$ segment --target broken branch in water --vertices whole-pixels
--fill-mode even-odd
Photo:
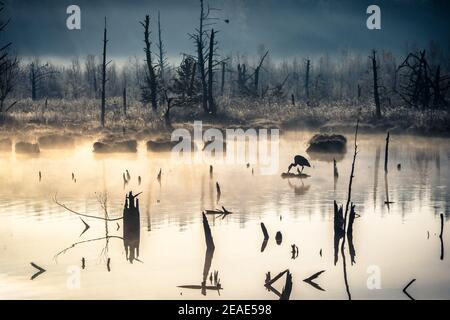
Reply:
[[[81,237],[90,227],[89,223],[88,225],[80,216],[80,219],[83,223],[85,226],[84,230],[82,232],[79,237]]]
[[[261,222],[261,228],[264,236],[264,240],[268,240],[269,239],[269,235],[267,230],[263,222]]]
[[[403,291],[405,294],[406,295],[412,300],[416,300],[407,292],[407,288],[408,289],[410,285],[416,281],[416,279],[413,279],[404,287]]]
[[[32,275],[31,280],[33,280],[40,275],[45,272],[46,272],[46,270],[32,262],[31,261],[31,266],[32,266],[38,270],[35,274]]]
[[[59,255],[64,254],[69,250],[73,248],[78,245],[85,243],[91,242],[108,239],[118,239],[123,240],[123,237],[115,236],[106,236],[104,237],[103,237],[92,239],[81,241],[74,243],[70,246],[64,249],[57,253],[54,257],[55,261],[59,256]]]
[[[107,218],[89,215],[80,213],[73,210],[68,207],[64,204],[59,202],[57,199],[57,195],[56,193],[53,199],[56,204],[68,211],[77,215],[89,218],[97,219],[107,221],[115,221],[123,219],[123,217],[113,218]]]
[[[266,273],[265,287],[270,291],[276,294],[280,299],[281,300],[289,300],[290,295],[292,290],[292,275],[289,270],[289,269],[284,270],[286,271],[281,272],[276,276],[272,279],[271,280],[270,272]],[[281,294],[279,291],[272,287],[272,284],[282,277],[285,273],[286,274],[286,278],[284,287],[283,288]]]
[[[323,291],[325,291],[322,287],[313,281],[314,280],[323,273],[326,271],[324,270],[318,272],[303,280],[305,282],[312,286],[318,290]]]
[[[229,211],[223,206],[222,205],[222,210],[217,209],[215,210],[205,210],[205,212],[204,213],[208,215],[218,215],[218,217],[221,217],[221,215],[223,220],[227,215],[234,213],[230,211]]]
[[[206,244],[208,249],[212,249],[212,251],[215,247],[211,231],[206,215],[203,213],[202,215],[204,232],[205,234],[205,238]]]

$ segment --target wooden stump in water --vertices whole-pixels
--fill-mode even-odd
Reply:
[[[126,198],[123,213],[123,233],[124,245],[127,259],[131,264],[137,258],[139,257],[140,231],[140,218],[139,203],[139,199],[136,199],[137,195],[133,195],[131,190]]]
[[[279,245],[281,245],[282,241],[282,234],[279,230],[276,234],[275,240],[276,238],[276,243]]]
[[[269,235],[267,230],[264,224],[264,223],[261,222],[261,228],[264,236],[264,240],[268,240],[269,239]]]
[[[206,215],[203,212],[202,214],[203,222],[203,226],[205,235],[205,239],[206,243],[208,249],[214,249],[215,247],[211,231]]]

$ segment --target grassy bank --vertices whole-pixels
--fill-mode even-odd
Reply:
[[[384,132],[388,130],[398,133],[439,136],[450,136],[450,116],[448,110],[422,111],[400,107],[384,109],[382,120],[374,117],[374,107],[369,105],[359,105],[353,102],[342,102],[323,104],[314,107],[302,104],[294,106],[288,103],[241,101],[225,99],[218,101],[220,107],[215,117],[205,115],[200,108],[174,108],[171,112],[171,120],[173,127],[191,126],[194,120],[202,120],[206,126],[212,126],[220,128],[228,127],[257,128],[279,128],[284,130],[309,129],[317,131],[342,132],[351,132],[356,119],[360,119],[362,132]],[[76,101],[62,100],[34,101],[28,100],[20,101],[13,111],[6,116],[0,128],[2,135],[37,135],[42,132],[65,131],[83,136],[93,136],[113,134],[122,134],[139,138],[170,133],[163,120],[164,108],[155,113],[138,102],[130,103],[125,116],[120,99],[108,99],[108,109],[105,129],[99,126],[99,101],[91,99],[81,99]]]

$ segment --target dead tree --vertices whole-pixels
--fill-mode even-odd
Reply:
[[[189,35],[194,41],[196,46],[197,54],[197,65],[201,82],[202,96],[202,104],[203,110],[207,113],[209,113],[208,102],[208,87],[206,75],[206,68],[205,51],[207,48],[207,40],[208,36],[205,25],[206,25],[209,18],[209,8],[205,11],[204,1],[200,0],[200,11],[199,26],[196,30],[196,34]]]
[[[310,80],[310,75],[311,63],[310,59],[307,59],[306,61],[306,65],[305,82],[305,95],[307,100],[309,100],[310,92],[309,88]]]
[[[263,63],[269,52],[270,51],[267,51],[260,60],[259,64],[258,65],[255,69],[254,76],[254,92],[256,96],[259,96],[259,87],[260,71],[262,67]]]
[[[374,99],[376,110],[376,116],[379,120],[381,117],[381,107],[379,91],[378,67],[377,63],[376,52],[375,50],[374,50],[372,51],[372,55],[370,58],[372,63],[373,83],[373,89]]]
[[[214,59],[216,42],[215,41],[215,36],[217,32],[212,29],[210,33],[209,47],[208,62],[208,112],[211,114],[215,115],[216,113],[216,104],[214,100],[213,89],[213,82],[214,72],[213,74],[214,66]]]
[[[150,16],[146,14],[144,22],[140,22],[144,29],[144,40],[145,46],[144,50],[145,54],[146,70],[146,85],[142,89],[142,99],[144,103],[150,102],[153,110],[156,111],[158,106],[157,97],[157,91],[158,89],[155,68],[152,61],[152,56],[150,36]]]
[[[426,58],[426,51],[424,50],[417,53],[410,53],[406,58],[402,64],[398,67],[397,72],[401,81],[399,86],[398,93],[408,106],[421,109],[423,111],[431,107],[435,108],[448,106],[446,95],[450,87],[450,77],[447,75],[441,75],[441,68],[439,64],[435,69],[430,66]]]
[[[223,97],[224,93],[225,81],[226,65],[226,62],[223,61],[221,64],[222,65],[221,80],[221,94]]]
[[[158,10],[158,51],[159,49],[158,56],[159,76],[160,80],[164,88],[165,86],[165,71],[167,64],[167,60],[165,56],[165,52],[163,43],[162,38],[161,21],[160,17],[160,13]]]
[[[128,114],[127,113],[127,93],[126,84],[123,89],[122,98],[122,102],[124,115]]]
[[[107,78],[106,80],[106,69],[107,65],[106,58],[106,50],[108,41],[107,38],[107,19],[105,16],[104,21],[104,31],[103,44],[102,65],[102,74],[101,95],[101,126],[104,127],[105,125],[106,102],[106,94],[105,90]]]

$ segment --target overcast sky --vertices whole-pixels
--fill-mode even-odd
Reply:
[[[449,48],[450,30],[448,15],[450,11],[450,0],[387,0],[383,1],[345,0],[211,0],[210,5],[222,9],[214,15],[219,18],[216,28],[221,30],[218,37],[223,52],[239,52],[251,55],[256,54],[258,46],[264,44],[273,57],[280,59],[326,53],[333,54],[346,47],[356,51],[367,51],[374,47],[403,53],[407,43],[415,43],[419,46],[424,46],[432,40],[439,42],[442,47]],[[122,58],[142,54],[142,28],[139,23],[148,12],[152,18],[152,25],[156,26],[157,11],[161,11],[164,42],[170,58],[179,56],[182,52],[194,53],[193,45],[187,34],[193,31],[198,22],[199,10],[199,0],[97,0],[43,0],[39,1],[23,0],[6,0],[7,14],[11,19],[3,41],[11,40],[15,51],[22,56],[41,56],[58,58],[63,60],[73,56],[84,56],[90,53],[97,55],[101,53],[104,15],[108,17],[109,53],[112,58]],[[371,3],[381,6],[382,30],[369,31],[366,27],[366,9]],[[66,7],[75,3],[81,7],[81,30],[68,30],[66,26]],[[230,19],[229,25],[225,23],[223,19]]]

